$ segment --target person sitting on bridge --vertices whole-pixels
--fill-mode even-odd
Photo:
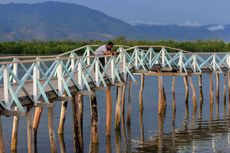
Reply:
[[[99,60],[102,65],[105,66],[105,57],[102,56],[111,55],[115,55],[115,52],[114,54],[112,49],[114,44],[112,43],[114,42],[109,42],[106,44],[101,46],[95,50],[95,55],[98,56],[99,56]]]

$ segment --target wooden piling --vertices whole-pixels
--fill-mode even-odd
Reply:
[[[65,144],[64,135],[58,135],[59,140],[60,144],[60,153],[66,153],[66,149]]]
[[[28,149],[28,153],[34,153],[34,145],[33,140],[34,140],[33,138],[34,134],[33,136],[32,121],[32,108],[29,108],[28,106],[26,115],[27,121],[27,141]]]
[[[163,148],[163,131],[164,123],[164,119],[163,115],[158,115],[158,152],[162,152]]]
[[[143,117],[143,109],[140,109],[139,112],[139,118],[140,132],[140,140],[141,144],[144,144],[144,130]]]
[[[112,100],[111,91],[111,87],[109,86],[106,91],[106,136],[109,137],[111,136],[111,129],[112,113]]]
[[[12,136],[11,134],[11,151],[16,151],[17,149],[17,145],[18,131],[19,117],[20,116],[14,116],[13,119]],[[14,109],[17,110],[17,108]]]
[[[227,81],[227,75],[228,74],[224,73],[224,88],[223,86],[224,90],[223,88],[224,92],[224,103],[226,106],[227,93],[226,85]]]
[[[202,74],[200,75],[198,75],[198,79],[199,89],[200,101],[202,104],[203,100],[203,96],[202,83]]]
[[[65,120],[67,109],[67,101],[62,101],[61,110],[59,123],[58,130],[58,134],[60,135],[64,133],[64,126]]]
[[[229,98],[228,98],[230,102],[230,72],[228,72],[228,90]]]
[[[196,95],[196,90],[192,80],[192,78],[193,77],[189,76],[189,80],[190,86],[192,90],[192,94],[193,106],[195,108],[197,108],[197,104]]]
[[[130,78],[129,82],[128,95],[128,101],[127,116],[127,124],[129,124],[130,126],[131,122],[131,115],[132,107],[131,103],[132,99],[131,100],[132,88],[132,81]]]
[[[115,147],[116,153],[121,153],[121,134],[119,130],[116,130],[115,133]]]
[[[75,94],[73,97],[72,105],[73,121],[74,139],[74,151],[75,153],[79,153],[83,152],[83,96],[80,94]],[[91,106],[92,108],[92,105]]]
[[[115,120],[115,129],[118,130],[120,129],[121,119],[121,105],[122,91],[122,86],[118,86],[117,89],[117,100],[116,105]]]
[[[175,76],[172,76],[172,101],[173,111],[177,110],[176,109],[176,104],[175,91],[175,83],[176,79]]]
[[[56,143],[54,130],[53,125],[53,108],[48,108],[48,127],[50,142],[51,148],[51,152],[53,153],[57,153]]]
[[[141,80],[140,85],[139,98],[139,108],[142,109],[143,109],[143,96],[144,82],[144,74],[141,74],[141,78],[140,76]]]
[[[34,113],[33,123],[33,127],[34,141],[35,152],[37,152],[37,133],[40,121],[41,116],[43,109],[40,107],[36,107]]]
[[[96,92],[95,95],[90,95],[91,112],[91,140],[92,144],[97,144],[99,143],[98,136],[98,114],[97,105]]]
[[[183,76],[183,78],[185,89],[185,102],[188,103],[189,96],[189,92],[188,81],[188,76]]]
[[[125,114],[125,101],[126,97],[125,99],[126,93],[126,83],[123,87],[122,92],[122,116],[126,115]]]
[[[5,149],[4,138],[3,133],[2,124],[1,115],[0,117],[0,153],[5,153]]]
[[[210,72],[209,77],[210,81],[209,79],[210,88],[210,103],[213,103],[213,74],[211,73]]]
[[[159,72],[158,77],[158,114],[163,114],[164,108],[164,100],[163,95],[164,97],[163,89],[162,76]]]
[[[218,102],[219,100],[219,73],[216,73],[216,96]]]

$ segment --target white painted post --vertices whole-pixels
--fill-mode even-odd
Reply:
[[[78,64],[78,83],[81,91],[83,89],[82,80],[82,60],[80,60]]]
[[[115,80],[115,75],[114,62],[114,57],[110,57],[112,58],[111,61],[111,74],[112,84],[114,84]]]
[[[182,72],[183,64],[182,66],[183,61],[183,57],[182,54],[183,54],[180,50],[179,56],[179,60],[178,65],[180,69],[180,73],[182,73]]]
[[[90,47],[88,45],[86,49],[87,55],[87,65],[90,65],[90,56],[89,58],[90,54]]]
[[[125,52],[121,53],[123,54],[122,58],[123,56],[123,61],[122,70],[123,68],[124,81],[126,81],[126,56]]]
[[[18,76],[18,63],[14,63],[13,66],[13,72],[16,77]],[[13,61],[16,62],[19,60],[16,58],[15,57]],[[13,83],[16,83],[16,81],[17,80],[13,79]]]
[[[194,72],[196,71],[196,57],[197,56],[193,55],[193,60],[192,64]]]
[[[99,86],[99,63],[98,59],[99,61],[98,57],[96,57],[95,66],[95,75],[96,85]]]
[[[152,53],[153,49],[151,48],[149,48],[150,55],[149,56],[149,66],[151,66],[152,57]]]
[[[4,96],[5,104],[6,108],[10,110],[10,100],[9,89],[8,91],[9,87],[9,71],[6,64],[5,66],[4,64],[3,69],[3,81],[4,85],[3,83],[4,87]]]
[[[162,47],[162,66],[164,69],[165,65],[165,47]]]
[[[71,70],[74,71],[75,61],[75,59],[73,59],[74,58],[74,54],[72,52],[70,57],[72,58],[71,60]]]
[[[228,54],[227,63],[227,64],[230,69],[230,54]]]
[[[38,86],[37,88],[38,81],[40,77],[38,66],[39,66],[39,60],[38,62],[39,58],[35,59],[38,61],[35,62],[35,66],[33,68],[33,98],[36,103],[38,100],[38,96],[37,98],[38,94]]]
[[[60,95],[62,96],[63,94],[63,90],[62,77],[62,64],[60,63],[58,63],[57,70],[58,85],[58,90]],[[61,62],[61,60],[58,61]]]
[[[137,70],[138,66],[138,48],[135,48],[134,52],[135,54],[135,67]]]
[[[213,62],[212,60],[213,66],[213,71],[216,71],[216,54],[214,52],[213,57]]]

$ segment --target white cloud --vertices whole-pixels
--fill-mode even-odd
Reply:
[[[225,26],[224,28],[224,25],[213,25],[215,26],[211,26],[207,28],[209,31],[213,31],[224,30]]]

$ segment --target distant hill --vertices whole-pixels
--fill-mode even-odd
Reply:
[[[12,4],[14,3],[0,5],[0,41],[30,40],[70,40],[68,39],[87,40],[97,39],[101,40],[112,39],[119,36],[124,36],[129,39],[159,40],[164,39],[186,40],[203,39],[222,39],[226,41],[230,41],[230,27],[228,24],[221,29],[214,29],[218,25],[213,25],[197,27],[192,27],[172,25],[132,25],[118,19],[109,16],[101,12],[78,5],[58,2],[43,2],[45,3],[27,4]],[[213,26],[213,29],[209,30],[210,26]]]

